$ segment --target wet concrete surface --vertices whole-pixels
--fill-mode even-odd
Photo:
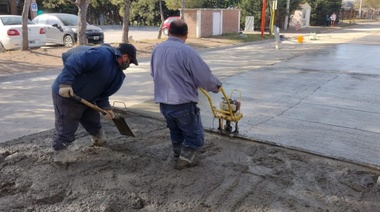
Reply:
[[[305,33],[305,43],[300,44],[293,38],[297,34],[284,34],[288,39],[284,41],[281,49],[276,51],[274,41],[257,42],[228,48],[208,50],[200,52],[213,71],[223,82],[223,86],[228,95],[234,88],[242,91],[242,107],[243,119],[239,122],[240,136],[251,139],[365,165],[380,167],[380,125],[379,92],[380,70],[378,59],[380,52],[380,23],[372,23],[318,34],[316,40],[310,40]],[[0,133],[3,135],[0,142],[53,128],[53,109],[51,104],[50,87],[59,70],[52,70],[47,72],[5,77],[0,81],[1,89],[0,95],[2,111],[0,113],[2,117]],[[157,105],[153,103],[153,84],[149,71],[149,58],[139,60],[139,66],[128,69],[126,73],[127,77],[122,89],[109,99],[118,107],[126,107],[130,110],[161,118]],[[204,95],[200,94],[199,106],[202,112],[202,120],[206,129],[213,130],[217,127],[217,120],[213,121],[209,104]],[[212,94],[215,106],[219,104],[221,94]]]
[[[261,67],[255,70],[232,76],[223,80],[225,90],[241,89],[242,95],[242,111],[244,118],[239,122],[240,130],[240,136],[255,140],[335,158],[371,166],[380,166],[380,120],[380,110],[378,106],[380,102],[380,95],[378,91],[380,80],[380,67],[378,61],[380,50],[379,28],[375,29],[370,27],[371,34],[362,37],[359,32],[352,37],[356,40],[336,45],[328,46],[312,52],[306,52],[299,56],[291,57],[270,66]],[[211,122],[212,118],[203,118],[204,124],[215,131],[218,126],[218,121]],[[204,117],[210,116],[212,110],[200,101]],[[220,95],[213,95],[217,107],[220,100]],[[329,36],[345,37],[343,29],[341,32]],[[238,62],[240,58],[236,57],[233,62]],[[317,42],[322,42],[322,38]]]

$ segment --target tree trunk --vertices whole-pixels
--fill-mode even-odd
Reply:
[[[12,0],[10,2],[9,0],[10,6],[10,13],[13,15],[17,15],[17,5],[16,1]]]
[[[182,0],[181,5],[181,19],[184,20],[184,12],[185,4],[185,0]]]
[[[162,0],[159,0],[160,13],[161,17],[161,23],[159,29],[158,39],[161,39],[162,32],[162,28],[164,20],[164,17],[162,7]]]
[[[129,43],[129,39],[128,35],[129,31],[129,23],[130,7],[131,1],[129,0],[125,0],[125,4],[123,20],[123,24],[122,31],[123,31],[122,38],[122,42],[125,43]]]
[[[86,37],[86,30],[87,24],[86,20],[88,7],[90,3],[91,0],[76,0],[76,4],[78,8],[78,18],[79,16],[78,23],[78,45],[87,45],[88,43],[88,41]]]
[[[21,50],[27,50],[29,49],[28,36],[28,29],[27,22],[28,24],[28,19],[30,4],[30,0],[25,0],[24,2],[22,14],[22,46]]]

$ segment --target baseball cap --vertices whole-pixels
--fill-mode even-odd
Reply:
[[[136,49],[132,44],[124,43],[120,43],[118,47],[116,48],[123,54],[128,54],[128,55],[132,61],[132,63],[134,63],[137,67],[138,63],[136,57]]]

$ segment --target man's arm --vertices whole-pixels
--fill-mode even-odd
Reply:
[[[187,58],[189,58],[188,62],[189,68],[192,73],[194,81],[197,87],[201,87],[207,91],[211,91],[215,93],[219,92],[220,88],[221,88],[222,84],[213,74],[209,67],[205,62],[200,56],[199,54],[195,52],[196,53],[191,56]]]

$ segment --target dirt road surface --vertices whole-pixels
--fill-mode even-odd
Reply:
[[[83,129],[78,130],[76,143],[69,148],[72,158],[71,164],[58,166],[53,163],[53,154],[51,147],[52,130],[20,138],[0,145],[0,211],[377,211],[380,207],[380,187],[376,182],[379,172],[358,166],[312,155],[257,143],[213,134],[206,134],[206,146],[197,156],[197,166],[181,171],[174,169],[175,162],[173,158],[166,126],[162,120],[142,116],[138,114],[126,114],[127,120],[135,131],[135,138],[121,136],[113,124],[106,122],[105,128],[109,143],[108,147],[104,148],[91,146],[90,138]]]
[[[77,140],[69,149],[71,161],[66,165],[56,165],[53,161],[53,154],[51,146],[53,130],[26,136],[0,144],[0,211],[223,211],[378,211],[380,207],[380,186],[377,182],[380,171],[305,153],[206,132],[206,145],[197,156],[197,166],[179,171],[174,169],[175,161],[172,156],[168,131],[162,118],[151,118],[138,113],[129,112],[124,116],[137,136],[133,138],[120,135],[112,122],[105,122],[104,126],[108,140],[108,147],[93,147],[88,135],[81,127],[76,133]],[[22,54],[15,52],[0,53],[0,68],[4,71],[25,72],[61,66],[59,49],[35,50],[29,54]],[[11,63],[7,70],[3,69],[6,63]]]

